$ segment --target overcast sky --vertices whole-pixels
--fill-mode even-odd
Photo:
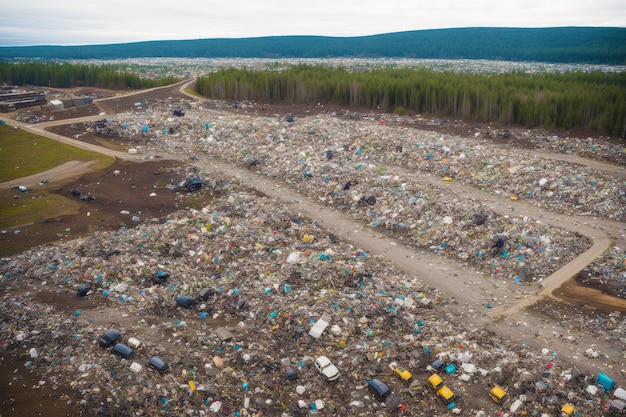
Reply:
[[[74,45],[120,43],[153,40],[168,40],[296,35],[357,36],[413,30],[486,26],[492,27],[614,26],[626,28],[626,0],[431,0],[427,1],[387,0],[276,0],[263,2],[258,0],[47,0],[0,0],[0,46],[49,45]]]

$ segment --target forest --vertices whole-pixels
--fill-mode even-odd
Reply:
[[[96,65],[76,64],[52,62],[36,62],[10,63],[0,61],[0,82],[9,85],[16,85],[21,86],[26,85],[45,86],[53,88],[71,88],[85,86],[119,90],[151,88],[175,83],[181,80],[174,77],[162,77],[153,79],[141,78],[138,74],[125,71],[117,65],[110,64]]]
[[[343,67],[298,64],[291,66],[277,66],[262,70],[224,68],[197,78],[194,87],[198,94],[216,100],[294,103],[305,104],[329,103],[359,109],[379,109],[386,112],[403,113],[409,111],[441,118],[455,118],[483,123],[494,122],[527,127],[563,130],[582,129],[613,137],[624,139],[626,126],[626,72],[552,72],[538,73],[516,72],[488,74],[439,71],[423,68],[387,68],[353,70]],[[149,88],[176,83],[181,79],[169,76],[153,79],[143,78],[121,66],[112,64],[92,65],[50,62],[10,63],[0,62],[0,82],[11,85],[30,85],[66,88],[85,86],[120,90]]]
[[[223,69],[198,78],[195,85],[196,93],[213,99],[266,102],[309,103],[333,103],[340,106],[379,109],[388,112],[403,113],[408,110],[420,114],[461,119],[478,122],[498,122],[533,128],[537,127],[562,130],[581,129],[623,139],[626,122],[626,73],[576,72],[531,74],[522,72],[499,74],[480,74],[443,72],[417,68],[389,68],[352,72],[345,68],[332,68],[320,65],[298,65],[278,70]]]
[[[320,58],[343,57],[378,58],[459,59],[475,59],[561,63],[573,63],[626,65],[626,28],[602,27],[510,28],[485,28],[476,27],[410,31],[354,37],[298,36],[281,36],[250,38],[175,40],[140,42],[122,44],[59,46],[0,47],[0,59],[113,59],[159,57],[204,58],[231,57],[247,58]]]

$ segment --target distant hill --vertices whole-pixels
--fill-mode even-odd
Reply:
[[[230,57],[269,58],[329,58],[334,57],[456,59],[477,59],[557,63],[626,64],[626,28],[602,27],[557,27],[553,28],[464,28],[410,31],[358,37],[287,36],[249,38],[154,41],[120,44],[71,46],[0,47],[0,59],[23,58],[62,59],[114,59],[152,57],[170,57],[207,58]]]

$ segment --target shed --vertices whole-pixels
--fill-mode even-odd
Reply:
[[[52,99],[54,100],[50,100],[48,104],[48,108],[51,110],[60,110],[64,109],[64,105],[62,101],[57,99]]]

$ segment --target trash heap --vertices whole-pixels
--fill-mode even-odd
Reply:
[[[550,227],[534,219],[499,215],[484,207],[479,200],[459,195],[437,183],[420,181],[424,177],[451,175],[450,179],[469,181],[475,186],[484,187],[508,200],[514,192],[522,198],[529,198],[524,187],[536,187],[534,195],[539,195],[542,186],[557,188],[560,194],[572,188],[562,184],[563,178],[581,178],[586,175],[596,177],[589,170],[560,163],[563,174],[558,180],[543,182],[544,177],[555,178],[554,164],[521,154],[489,147],[475,139],[462,138],[405,128],[397,128],[381,124],[376,120],[357,121],[322,115],[288,121],[280,117],[254,117],[220,113],[213,116],[200,108],[188,109],[185,117],[171,117],[166,109],[156,108],[149,112],[125,113],[118,117],[120,135],[141,137],[149,152],[159,152],[191,154],[201,158],[205,155],[255,170],[274,179],[279,179],[311,198],[337,208],[368,225],[414,246],[461,259],[487,274],[519,282],[538,282],[586,249],[591,243],[580,234]],[[624,210],[617,199],[602,200],[618,211]],[[592,192],[598,197],[597,187],[578,187],[574,192]],[[166,133],[171,123],[179,123],[174,134]],[[152,136],[146,140],[144,126]],[[549,208],[557,210],[560,203]]]
[[[563,134],[558,135],[540,130],[534,129],[531,130],[514,128],[510,129],[500,129],[490,126],[482,127],[476,135],[506,143],[510,143],[523,148],[540,149],[544,149],[550,152],[569,155],[576,155],[587,158],[612,162],[622,166],[626,164],[626,152],[622,143],[608,138],[573,138]]]
[[[150,111],[128,113],[118,116],[120,126],[117,130],[122,137],[149,136],[151,144],[166,151],[192,149],[235,161],[245,158],[264,159],[269,163],[261,169],[268,175],[283,175],[300,167],[298,174],[318,178],[328,176],[351,177],[354,171],[369,164],[381,171],[395,171],[398,167],[417,174],[427,174],[462,182],[515,200],[519,199],[534,201],[537,205],[560,213],[588,215],[626,221],[626,180],[603,174],[595,170],[568,162],[546,159],[541,149],[567,155],[573,154],[622,164],[626,162],[626,151],[622,145],[607,140],[567,138],[529,131],[507,130],[505,135],[519,139],[525,146],[539,150],[527,152],[498,142],[501,131],[489,128],[477,131],[473,137],[463,137],[415,129],[417,125],[399,116],[370,116],[357,119],[329,114],[298,118],[257,117],[238,114],[212,115],[196,103],[184,103],[190,107],[185,118],[170,117],[171,110],[155,106]],[[333,170],[324,169],[330,154]]]
[[[552,300],[545,301],[529,308],[540,314],[562,323],[566,323],[570,329],[592,335],[595,340],[607,342],[614,347],[614,352],[626,360],[626,353],[623,348],[626,338],[626,320],[623,313],[619,311],[606,312],[594,311],[592,313]],[[578,346],[575,352],[580,356],[585,356],[602,361],[606,358],[607,352],[603,352],[596,346],[590,346],[579,342],[578,338],[570,334],[560,334],[556,333],[552,336]],[[621,374],[625,374],[626,370],[620,370]]]
[[[341,240],[309,218],[290,211],[275,200],[248,191],[234,179],[219,182],[221,195],[203,209],[182,211],[163,219],[149,219],[132,229],[106,232],[64,243],[38,247],[2,261],[2,287],[28,289],[17,295],[7,290],[0,303],[2,352],[45,384],[75,393],[69,397],[85,415],[239,415],[350,415],[357,416],[416,415],[543,415],[557,416],[564,404],[571,404],[580,415],[600,415],[612,397],[601,388],[589,389],[596,377],[571,368],[549,349],[537,351],[518,341],[506,340],[485,329],[465,326],[470,316],[478,314],[385,261]],[[442,378],[456,394],[455,407],[448,411],[426,384],[436,358],[455,365],[457,371]],[[97,339],[110,328],[121,333],[123,342],[135,347],[133,356],[125,360],[100,347]],[[383,405],[369,394],[365,380],[376,376],[391,386],[394,397]],[[316,357],[326,355],[341,371],[337,382],[326,382],[313,366]],[[48,292],[66,301],[69,294],[77,298],[70,310],[39,302],[34,294]],[[488,393],[494,383],[504,387],[512,401],[501,405],[491,402]],[[169,363],[169,371],[162,375],[146,366],[149,359],[156,354]],[[407,382],[394,378],[393,363],[412,371],[413,378]],[[298,379],[288,379],[284,371],[288,367],[296,368]]]
[[[584,269],[578,278],[584,285],[600,289],[604,292],[611,294],[616,294],[618,297],[626,299],[626,253],[623,248],[616,246],[612,246],[601,256]]]

